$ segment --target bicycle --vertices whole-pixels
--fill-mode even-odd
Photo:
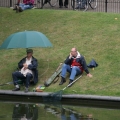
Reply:
[[[93,9],[95,9],[97,6],[97,0],[75,0],[71,0],[71,5],[74,11],[75,9],[76,11],[76,7],[74,6],[78,6],[78,10],[80,10],[87,11],[87,10],[89,6]],[[39,8],[43,8],[44,5],[48,3],[51,7],[55,7],[56,5],[59,1],[60,0],[38,0],[38,3],[41,3],[41,7]],[[84,5],[85,3],[84,7],[82,7],[83,1],[85,2]]]
[[[78,10],[76,9],[83,11],[87,11],[89,7],[89,5],[92,9],[96,9],[97,7],[97,0],[71,0],[71,5],[74,10]],[[77,6],[77,7],[76,8],[76,6]]]
[[[42,9],[44,5],[48,3],[51,7],[55,7],[59,0],[54,0],[54,2],[51,2],[51,0],[38,0],[36,1],[40,4],[41,2],[41,7],[40,8]]]

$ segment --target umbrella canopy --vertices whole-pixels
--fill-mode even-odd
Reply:
[[[92,68],[99,66],[98,65],[94,59],[90,60],[92,61],[87,65],[87,67]]]
[[[24,32],[19,32],[12,34],[7,38],[6,39],[0,47],[0,49],[5,49],[20,48],[26,48],[41,47],[52,47],[52,44],[49,40],[43,33],[36,31],[22,31]]]

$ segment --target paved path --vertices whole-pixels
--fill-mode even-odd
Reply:
[[[86,95],[74,94],[70,94],[68,95],[62,95],[62,100],[60,101],[55,101],[51,103],[55,104],[53,103],[59,103],[71,105],[74,104],[74,105],[87,106],[103,108],[107,108],[120,109],[120,97],[108,96],[91,95]],[[18,91],[4,90],[0,90],[0,101],[6,101],[11,102],[9,101],[18,102],[27,102],[32,103],[30,102],[35,103],[46,102],[48,101],[44,101],[43,97],[47,95],[49,95],[49,93],[45,92],[30,92],[26,93],[23,91]]]

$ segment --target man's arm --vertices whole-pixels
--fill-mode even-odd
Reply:
[[[70,66],[72,58],[73,57],[68,56],[64,62],[65,64],[69,64]]]
[[[86,72],[88,77],[92,77],[92,76],[89,71],[87,67],[87,65],[84,57],[82,55],[81,57],[81,63],[84,70]]]
[[[24,58],[21,60],[20,61],[18,64],[19,69],[23,68],[23,64],[25,63],[25,58]]]
[[[32,62],[32,64],[28,65],[28,69],[33,70],[33,69],[37,69],[38,64],[37,59],[34,59]]]

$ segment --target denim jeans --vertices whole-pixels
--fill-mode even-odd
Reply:
[[[67,72],[71,73],[70,74],[70,80],[74,80],[75,76],[81,74],[82,74],[82,72],[78,66],[73,66],[71,69],[71,66],[66,64],[63,64],[62,69],[61,75],[64,79],[65,77]]]
[[[26,5],[22,3],[20,3],[19,6],[20,8],[21,6],[22,10],[30,9],[34,6],[30,5]]]
[[[77,0],[77,3],[78,7],[83,8],[84,8],[86,4],[86,0]],[[79,3],[80,1],[80,5]]]
[[[77,118],[72,112],[69,116],[68,118],[65,114],[62,114],[61,116],[61,120],[69,120],[67,119],[72,120],[78,120],[78,116]],[[80,120],[80,119],[79,118],[79,120]]]
[[[13,72],[12,75],[13,81],[15,86],[16,85],[18,84],[18,80],[20,79],[24,81],[26,87],[28,88],[30,83],[30,81],[33,77],[34,76],[30,73],[27,73],[26,77],[22,74],[20,73],[22,72],[16,71],[17,72]]]

